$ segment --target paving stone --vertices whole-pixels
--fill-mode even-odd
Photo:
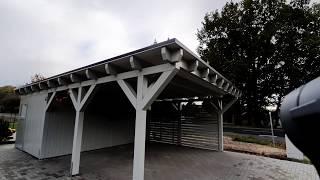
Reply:
[[[316,170],[312,165],[305,164],[257,156],[231,152],[217,152],[184,147],[179,147],[171,145],[155,144],[148,144],[146,150],[145,173],[145,179],[164,180],[248,180],[319,180]],[[132,179],[133,145],[127,145],[87,152],[81,154],[80,176],[69,177],[70,160],[70,156],[65,156],[43,160],[38,160],[28,154],[14,148],[14,145],[0,145],[0,180],[9,180],[13,179],[30,180],[49,180],[53,179],[64,180],[85,180],[98,179],[111,180],[115,179],[119,180]]]

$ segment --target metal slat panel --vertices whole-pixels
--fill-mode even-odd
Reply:
[[[201,109],[200,111],[191,115],[182,114],[177,111],[177,114],[169,113],[164,116],[164,113],[159,116],[159,114],[148,118],[147,129],[147,136],[149,141],[156,142],[173,144],[204,149],[218,150],[219,140],[218,136],[219,132],[218,119],[217,114],[209,113]]]

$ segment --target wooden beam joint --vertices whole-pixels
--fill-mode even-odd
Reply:
[[[167,62],[173,63],[181,61],[181,60],[183,56],[183,49],[179,49],[175,51],[172,52],[171,53],[167,47],[162,47],[161,50],[162,59],[165,61],[169,61]]]
[[[131,56],[129,60],[131,68],[134,70],[138,70],[141,71],[142,70],[142,66],[139,60],[133,56]]]
[[[176,64],[176,65],[178,68],[182,68],[187,71],[190,72],[196,71],[196,70],[198,67],[198,62],[197,60],[191,61],[187,61],[182,59],[181,61]]]
[[[57,80],[59,85],[67,85],[66,79],[61,77],[60,76]]]
[[[71,82],[76,83],[81,81],[80,77],[78,75],[74,74],[70,74],[70,78]]]
[[[85,73],[86,73],[86,75],[87,79],[97,80],[98,78],[95,72],[89,69],[87,69]]]
[[[105,63],[105,70],[107,74],[113,75],[117,75],[118,73],[118,68],[112,64],[111,63],[107,63],[106,65]]]
[[[196,75],[202,78],[207,78],[209,74],[209,68],[201,68],[197,67],[199,68],[195,71]]]

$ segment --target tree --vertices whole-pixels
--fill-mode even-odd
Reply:
[[[319,11],[316,11],[315,4],[312,8],[305,6],[298,6],[293,3],[288,4],[284,1],[280,0],[273,1],[261,0],[244,0],[239,3],[230,2],[225,5],[221,12],[217,11],[206,14],[200,30],[198,30],[197,36],[200,42],[198,51],[202,59],[209,61],[211,65],[224,74],[238,86],[243,90],[243,96],[241,99],[239,108],[251,125],[261,126],[264,118],[265,107],[272,104],[279,104],[284,95],[295,88],[319,75],[320,45]]]
[[[37,73],[31,77],[31,83],[33,83],[46,79],[45,76],[44,76],[41,74]]]
[[[4,112],[11,113],[18,113],[19,111],[20,99],[18,95],[14,94],[10,94],[8,95],[2,99],[2,104],[4,108]]]
[[[0,87],[0,112],[13,113],[18,113],[20,101],[19,95],[15,94],[15,87],[11,86],[2,86],[4,87]]]
[[[274,43],[275,49],[268,65],[270,70],[275,71],[271,75],[271,82],[264,84],[265,90],[270,90],[266,87],[271,86],[273,91],[269,91],[268,97],[272,96],[271,92],[277,95],[277,107],[279,112],[281,100],[284,96],[294,89],[311,80],[319,76],[320,74],[320,18],[320,14],[314,11],[314,7],[309,8],[300,2],[301,3],[291,3],[291,5],[284,6],[281,10],[278,19],[278,24],[276,33],[274,35]]]
[[[14,94],[14,91],[15,87],[13,86],[2,86],[4,87],[0,87],[0,100],[6,96],[8,94]]]

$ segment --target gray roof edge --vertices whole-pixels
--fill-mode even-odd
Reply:
[[[193,56],[195,59],[205,65],[211,70],[226,81],[231,84],[234,84],[222,75],[212,67],[209,64],[203,60],[196,54],[188,48],[177,39],[176,38],[172,38],[172,39],[148,46],[139,49],[126,53],[110,58],[94,63],[78,68],[62,73],[52,76],[43,80],[28,84],[20,86],[17,87],[16,90],[27,87],[35,85],[38,85],[39,83],[46,82],[50,80],[55,79],[59,77],[71,74],[80,71],[91,68],[96,66],[105,64],[111,61],[114,61],[121,58],[132,56],[154,49],[155,49],[167,46],[171,44],[176,44]]]
[[[175,39],[175,41],[178,45],[184,49],[193,56],[199,61],[205,64],[209,68],[221,77],[223,78],[230,83],[234,84],[231,81],[226,78],[211,66],[206,62],[200,58],[200,57],[187,47],[183,44],[177,39]]]
[[[42,82],[46,82],[46,81],[60,77],[66,75],[74,73],[81,70],[87,69],[94,66],[101,65],[114,60],[128,56],[132,56],[145,51],[153,49],[158,48],[172,44],[176,43],[176,38],[174,38],[166,41],[165,41],[142,48],[126,53],[113,57],[94,63],[78,68],[65,72],[49,77],[39,81],[33,83],[29,83],[25,85],[19,86],[15,89],[20,89],[26,87],[38,84]]]

